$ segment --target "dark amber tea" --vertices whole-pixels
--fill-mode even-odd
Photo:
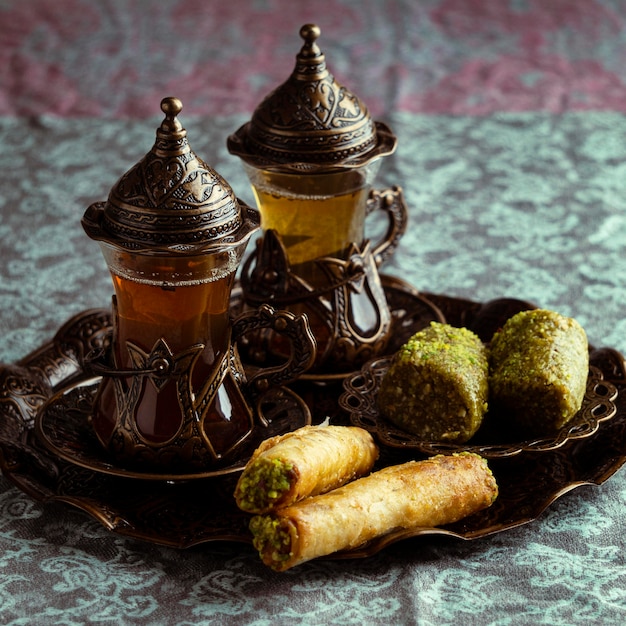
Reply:
[[[238,200],[228,182],[194,153],[189,144],[186,131],[177,116],[182,110],[182,101],[172,96],[160,101],[164,116],[151,150],[116,182],[106,201],[89,205],[81,221],[87,234],[100,245],[115,286],[113,340],[105,359],[92,362],[93,371],[103,374],[93,406],[92,420],[95,433],[112,458],[144,468],[158,468],[177,473],[202,471],[234,459],[254,428],[255,408],[245,396],[252,395],[231,335],[230,298],[235,276],[250,237],[260,226],[260,213]],[[305,359],[296,363],[302,370],[309,362]],[[294,377],[299,370],[291,366]]]
[[[106,378],[100,388],[93,419],[96,432],[103,442],[108,442],[122,411],[132,410],[131,418],[140,437],[152,444],[166,442],[177,436],[195,410],[194,401],[201,397],[216,365],[227,356],[230,343],[229,314],[229,300],[238,260],[232,251],[216,256],[165,258],[135,255],[111,249],[107,256],[115,289],[114,359],[116,369],[122,371],[149,368],[159,356],[158,350],[159,342],[164,342],[172,360],[180,370],[161,386],[149,376],[130,376],[124,381],[128,390],[134,389],[134,402],[116,403],[114,378]],[[228,448],[246,433],[248,427],[247,410],[232,381],[226,378],[213,400],[201,409],[204,416],[203,427],[216,448]],[[188,405],[184,407],[181,397],[190,399]],[[186,392],[180,393],[181,384]],[[222,427],[226,421],[228,429]]]

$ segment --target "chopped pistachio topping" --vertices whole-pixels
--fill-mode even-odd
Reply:
[[[269,515],[259,515],[253,517],[250,521],[249,528],[253,535],[253,545],[258,551],[266,564],[278,567],[290,557],[291,537],[289,533],[280,519]]]
[[[261,457],[251,464],[242,475],[239,487],[239,506],[244,510],[252,511],[261,509],[271,505],[290,489],[294,474],[292,464],[277,458]]]
[[[552,432],[566,424],[580,409],[585,394],[588,372],[588,346],[585,331],[576,320],[546,309],[536,309],[520,312],[509,319],[499,331],[494,334],[491,343],[490,384],[492,402],[527,434],[543,435]]]

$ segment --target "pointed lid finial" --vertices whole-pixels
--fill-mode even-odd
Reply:
[[[161,111],[165,114],[165,118],[156,133],[163,135],[172,134],[177,134],[183,132],[187,134],[177,117],[183,109],[183,104],[177,97],[166,97],[161,102]]]
[[[300,35],[304,42],[302,47],[296,58],[296,66],[294,70],[294,75],[302,80],[310,80],[313,74],[318,78],[325,78],[329,73],[325,64],[325,57],[316,42],[322,32],[316,24],[306,24],[300,28]]]

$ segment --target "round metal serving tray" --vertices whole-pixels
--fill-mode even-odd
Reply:
[[[109,311],[85,311],[68,321],[49,342],[17,363],[0,368],[0,469],[12,483],[38,501],[65,503],[80,509],[107,528],[119,534],[153,543],[181,548],[214,542],[232,541],[250,544],[252,539],[248,529],[249,515],[236,508],[233,496],[238,471],[192,480],[139,480],[135,477],[95,470],[70,455],[65,458],[45,445],[37,435],[34,425],[39,412],[53,396],[86,383],[87,375],[83,370],[84,355],[101,345],[111,326]],[[600,485],[626,462],[626,375],[622,356],[615,350],[607,348],[592,351],[592,365],[602,373],[602,381],[615,389],[615,414],[609,419],[599,420],[596,431],[583,438],[568,437],[561,445],[538,454],[531,451],[492,459],[488,462],[499,484],[499,497],[491,507],[448,526],[393,532],[355,550],[336,554],[331,558],[358,558],[372,555],[393,543],[420,535],[445,535],[469,540],[510,529],[534,520],[556,499],[582,485]],[[525,305],[519,301],[507,299],[483,304],[454,298],[427,294],[452,324],[469,326],[490,333],[494,325]],[[339,407],[337,386],[311,383],[325,408],[324,414],[312,410],[316,422],[329,415],[331,423],[350,424],[348,417]],[[378,467],[424,456],[424,452],[382,444]]]

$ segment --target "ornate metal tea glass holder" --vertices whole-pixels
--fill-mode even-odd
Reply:
[[[171,474],[203,471],[223,467],[238,460],[249,451],[247,443],[256,428],[270,426],[261,407],[272,392],[293,381],[309,369],[315,357],[315,344],[305,318],[264,305],[241,314],[234,320],[227,338],[227,348],[199,386],[194,386],[195,370],[199,357],[211,346],[198,342],[179,352],[171,351],[166,337],[159,337],[148,354],[130,340],[123,346],[131,356],[134,367],[125,369],[116,368],[114,344],[117,317],[114,297],[113,312],[113,327],[103,347],[86,355],[83,374],[103,377],[95,397],[95,404],[113,401],[116,408],[115,423],[95,425],[99,441],[111,455],[127,469],[166,471]],[[238,343],[249,333],[254,334],[267,329],[284,339],[291,349],[288,359],[280,365],[247,372],[239,356]],[[169,435],[143,432],[139,418],[147,387],[165,396],[169,387]],[[112,394],[106,394],[107,384]]]

